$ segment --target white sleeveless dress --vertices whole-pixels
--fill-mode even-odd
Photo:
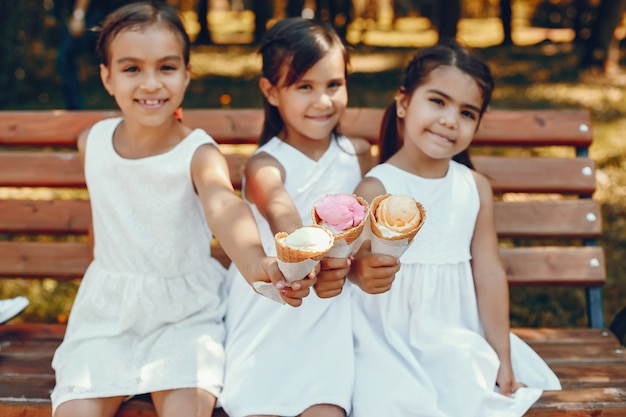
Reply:
[[[72,308],[64,340],[54,355],[52,365],[56,372],[56,385],[51,395],[54,410],[63,402],[75,399],[125,396],[177,388],[201,388],[217,396],[222,388],[224,359],[223,343],[225,334],[223,320],[225,305],[222,295],[225,270],[210,254],[210,244],[212,237],[191,179],[190,164],[195,151],[203,144],[218,145],[203,130],[195,130],[175,147],[166,153],[134,160],[122,158],[114,150],[112,136],[121,119],[104,120],[93,126],[86,141],[85,174],[90,195],[95,240],[94,259],[86,271]]]
[[[338,405],[349,413],[354,373],[350,290],[346,287],[340,296],[328,299],[319,299],[313,290],[300,307],[295,308],[272,301],[254,292],[236,268],[232,264],[228,274],[229,292],[226,319],[227,334],[226,345],[226,370],[223,393],[218,400],[229,416],[265,415],[296,416],[312,405],[323,403]],[[312,224],[311,209],[318,198],[330,193],[352,193],[361,178],[360,167],[352,144],[348,138],[341,136],[332,140],[329,148],[317,162],[275,137],[257,150],[275,157],[286,171],[285,187],[301,215],[304,226]],[[270,256],[276,256],[274,238],[268,224],[253,204],[252,208],[261,233],[266,253]]]
[[[560,390],[559,380],[546,364],[531,348],[515,335],[510,335],[512,363],[517,380],[530,387],[519,389],[512,399],[497,393],[495,384],[499,363],[498,357],[485,338],[478,310],[470,261],[470,245],[479,208],[478,190],[471,171],[465,166],[451,161],[447,176],[439,179],[424,179],[385,163],[371,170],[366,176],[378,178],[389,193],[410,195],[423,204],[426,211],[426,221],[410,247],[400,258],[402,265],[389,292],[378,295],[368,295],[353,285],[356,379],[352,417],[408,416],[440,417],[521,417],[539,397],[543,390]]]

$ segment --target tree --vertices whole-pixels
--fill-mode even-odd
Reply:
[[[614,33],[617,26],[621,20],[623,14],[626,9],[626,0],[602,0],[599,5],[597,11],[597,16],[591,28],[591,34],[584,46],[580,64],[580,68],[585,68],[598,67],[606,70],[609,67],[618,65],[617,56],[612,56],[609,52],[612,42],[614,48],[617,48],[617,43],[614,37]]]
[[[37,96],[40,91],[47,91],[40,86],[42,82],[36,72],[45,66],[44,58],[40,52],[43,48],[44,18],[44,9],[39,2],[29,2],[17,0],[0,0],[0,49],[3,65],[0,74],[0,109],[20,101],[20,96]]]
[[[502,23],[503,27],[504,37],[502,44],[509,46],[513,44],[512,37],[512,0],[500,0],[500,16]]]
[[[456,39],[457,31],[457,27],[461,12],[461,0],[442,0],[437,3],[438,9],[438,20],[437,25],[439,38],[439,42]]]

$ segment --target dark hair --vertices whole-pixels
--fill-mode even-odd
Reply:
[[[450,42],[425,48],[415,54],[405,70],[401,88],[409,97],[419,87],[425,83],[433,70],[441,66],[454,66],[473,78],[477,84],[481,92],[483,100],[479,116],[482,117],[490,101],[494,83],[489,67],[468,49],[454,42]],[[386,108],[384,115],[380,133],[380,163],[384,162],[388,159],[400,148],[402,140],[401,134],[398,130],[398,121],[396,113],[396,100]],[[452,157],[454,160],[467,166],[473,168],[467,149]]]
[[[141,30],[152,25],[162,25],[168,28],[175,34],[179,36],[183,45],[183,55],[185,64],[189,64],[191,42],[178,13],[164,2],[154,1],[150,2],[135,2],[121,7],[110,13],[103,22],[102,27],[98,29],[99,35],[96,46],[96,53],[101,64],[108,66],[109,62],[109,49],[112,41],[119,33],[125,30]]]
[[[268,79],[272,85],[278,85],[284,75],[284,86],[289,86],[295,83],[311,68],[324,57],[326,53],[334,47],[341,48],[346,66],[346,77],[348,72],[349,58],[347,50],[341,39],[332,27],[323,22],[298,17],[282,19],[268,30],[261,41],[260,50],[262,57],[262,76]],[[258,144],[262,145],[281,132],[284,126],[284,122],[277,108],[273,106],[263,96],[265,118],[262,132]]]

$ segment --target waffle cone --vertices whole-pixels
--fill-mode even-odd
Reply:
[[[420,214],[420,220],[414,227],[404,233],[393,236],[386,236],[380,231],[375,215],[376,210],[381,201],[390,196],[390,194],[383,195],[380,195],[374,198],[371,203],[370,208],[369,218],[372,234],[382,240],[393,241],[408,239],[408,243],[411,243],[414,237],[424,224],[426,213],[421,203],[416,202],[418,210]]]
[[[331,236],[330,245],[322,251],[307,251],[286,246],[281,243],[281,240],[288,236],[288,234],[284,232],[280,232],[275,235],[275,242],[278,259],[286,263],[295,263],[310,260],[318,261],[322,259],[325,254],[332,248],[333,238],[332,234],[324,228],[320,226],[309,226],[312,227],[319,227]]]
[[[366,200],[359,196],[354,194],[352,194],[355,198],[362,206],[366,207],[366,212],[363,221],[359,224],[340,233],[334,235],[334,240],[339,240],[344,239],[348,245],[352,244],[360,236],[363,231],[364,227],[369,216],[369,205]],[[315,225],[320,225],[321,220],[317,214],[314,206],[312,209],[312,218]]]

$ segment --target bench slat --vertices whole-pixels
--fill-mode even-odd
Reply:
[[[598,247],[531,247],[527,248],[501,248],[500,251],[510,284],[537,284],[600,285],[605,281],[605,272],[603,251]],[[38,242],[0,242],[0,276],[32,278],[53,277],[60,279],[81,278],[90,260],[90,247],[88,243],[65,242],[46,243]],[[212,247],[212,256],[226,266],[229,262],[223,250],[215,243]]]
[[[77,152],[3,152],[0,156],[0,165],[2,169],[0,173],[0,186],[31,187],[84,187],[85,181],[82,165]]]
[[[590,112],[575,110],[504,110],[494,109],[486,113],[474,141],[475,146],[510,144],[538,146],[561,145],[590,146],[592,139]],[[81,131],[101,119],[120,115],[115,111],[2,111],[0,115],[0,145],[51,145],[74,146],[76,138]],[[185,109],[184,114],[185,123],[191,127],[203,128],[221,143],[256,143],[262,124],[262,109]],[[384,109],[364,108],[348,108],[342,120],[341,131],[350,137],[361,137],[375,144]],[[524,129],[511,129],[511,126],[524,126]]]
[[[549,283],[555,283],[571,285],[602,285],[606,280],[604,253],[600,247],[518,247],[514,248],[501,248],[500,252],[510,284],[516,284],[537,285]]]
[[[497,233],[501,237],[555,237],[588,238],[602,236],[602,219],[600,203],[590,199],[575,200],[516,202],[495,202],[495,220]]]
[[[91,220],[90,205],[89,201],[61,200],[0,200],[0,232],[13,233],[65,233],[72,234],[88,232]]]
[[[60,279],[66,279],[81,278],[91,259],[91,249],[88,243],[72,242],[0,242],[0,276],[32,278],[53,277]]]
[[[525,202],[496,202],[495,209],[496,229],[500,237],[561,237],[582,238],[599,237],[602,232],[600,205],[596,201],[586,199],[580,200]],[[89,201],[71,200],[0,200],[0,233],[54,233],[83,234],[88,232],[91,219]]]
[[[510,192],[545,193],[560,192],[574,194],[592,194],[595,189],[594,162],[588,158],[537,158],[476,156],[473,160],[478,170],[488,176],[492,180],[494,192]],[[85,181],[81,164],[77,152],[52,152],[48,153],[20,152],[0,152],[0,164],[3,168],[0,172],[0,186],[32,187],[83,187]],[[240,188],[243,168],[248,155],[226,155],[232,182],[235,188]]]
[[[491,181],[495,192],[557,193],[586,194],[591,195],[595,190],[595,162],[589,158],[549,158],[497,157],[477,156],[472,158],[477,170],[487,176]]]

